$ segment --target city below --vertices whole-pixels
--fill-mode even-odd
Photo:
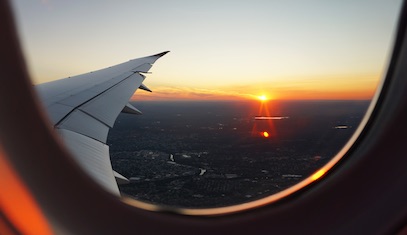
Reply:
[[[242,102],[236,101],[208,102],[190,101],[166,102],[150,101],[136,102],[132,104],[144,112],[141,116],[122,114],[118,117],[114,128],[110,131],[108,141],[113,169],[130,179],[130,184],[119,185],[121,193],[135,199],[155,204],[189,208],[207,208],[234,205],[268,196],[292,186],[315,172],[335,155],[349,139],[359,124],[369,104],[369,101],[350,101],[288,101]]]

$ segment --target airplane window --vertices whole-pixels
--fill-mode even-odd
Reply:
[[[34,85],[107,67],[131,59],[170,50],[171,52],[154,64],[144,82],[153,92],[138,91],[131,97],[131,105],[142,111],[143,115],[120,114],[107,140],[112,168],[130,181],[119,185],[120,193],[127,198],[132,198],[144,203],[181,208],[213,208],[240,205],[244,203],[265,203],[277,200],[319,179],[341,159],[356,138],[366,120],[386,69],[401,1],[392,0],[347,2],[307,1],[184,1],[161,1],[125,2],[99,1],[96,8],[93,3],[56,1],[13,1],[21,39]]]

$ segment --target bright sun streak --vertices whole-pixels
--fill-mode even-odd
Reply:
[[[266,101],[267,99],[268,98],[264,95],[260,95],[262,96],[258,96],[258,99],[262,101]]]

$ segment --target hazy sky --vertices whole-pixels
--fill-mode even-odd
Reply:
[[[387,65],[388,50],[391,46],[401,0],[344,0],[340,1],[320,0],[289,0],[273,1],[269,0],[229,1],[212,0],[202,1],[174,0],[115,1],[109,0],[88,1],[38,0],[14,0],[13,3],[28,64],[35,84],[79,74],[123,62],[135,58],[170,50],[171,52],[156,62],[145,82],[154,92],[137,98],[213,99],[255,96],[265,94],[272,98],[327,98],[331,99],[348,98],[369,98]]]

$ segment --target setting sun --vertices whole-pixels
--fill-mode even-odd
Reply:
[[[262,101],[266,101],[268,98],[264,95],[260,95],[262,96],[258,96],[258,99]]]

